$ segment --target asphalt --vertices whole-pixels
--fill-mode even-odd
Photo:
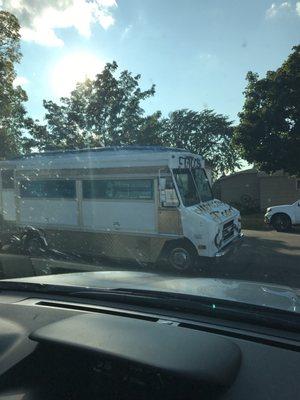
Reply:
[[[202,267],[202,275],[212,277],[247,280],[263,282],[270,282],[278,284],[286,285],[291,287],[300,288],[300,227],[296,227],[292,232],[287,233],[272,231],[243,230],[245,236],[242,244],[237,252],[224,259],[220,259],[218,263],[208,266]],[[201,269],[201,259],[199,262]]]
[[[281,233],[274,231],[243,230],[245,236],[242,243],[237,252],[231,254],[225,258],[221,258],[216,262],[206,264],[200,257],[197,268],[192,275],[203,277],[233,279],[280,284],[296,288],[300,288],[300,227],[299,227],[288,233]],[[19,256],[11,254],[0,254],[0,271],[3,278],[9,278],[55,273],[75,272],[87,270],[120,270],[120,268],[133,270],[154,271],[154,267],[148,267],[135,265],[131,262],[114,263],[106,261],[99,261],[93,264],[83,259],[79,262],[65,261],[57,259],[43,259],[39,258],[29,259],[29,257]],[[167,273],[174,274],[175,272],[167,269],[163,269],[162,273]]]

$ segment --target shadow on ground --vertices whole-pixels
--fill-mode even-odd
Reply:
[[[247,231],[244,242],[237,253],[231,255],[225,259],[220,259],[217,263],[202,269],[201,275],[211,277],[231,279],[238,279],[264,282],[268,282],[300,288],[300,229],[296,232],[292,233],[285,233],[269,232],[264,235],[264,232],[252,231]],[[201,269],[201,258],[198,263]]]
[[[203,259],[199,258],[196,270],[192,273],[179,273],[169,268],[140,265],[132,261],[115,262],[107,260],[96,260],[81,258],[79,262],[71,262],[64,267],[62,262],[56,259],[55,267],[44,266],[45,260],[36,258],[34,264],[29,257],[6,254],[0,255],[0,279],[20,277],[53,273],[80,272],[91,266],[91,270],[128,270],[150,272],[156,272],[169,275],[203,277],[252,281],[285,285],[296,288],[300,288],[300,229],[299,227],[292,232],[284,233],[246,230],[243,243],[237,252],[219,260],[205,264]]]

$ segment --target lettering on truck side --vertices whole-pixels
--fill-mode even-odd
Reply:
[[[201,163],[200,159],[195,158],[191,156],[180,156],[179,159],[179,166],[185,168],[191,169],[192,168],[201,168]]]

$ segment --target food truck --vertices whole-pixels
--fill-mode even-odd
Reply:
[[[231,206],[213,198],[211,187],[205,168],[205,163],[202,157],[182,149],[146,146],[126,146],[38,153],[0,162],[0,212],[4,220],[18,226],[32,226],[43,230],[49,243],[56,248],[62,250],[122,259],[134,259],[142,263],[155,263],[160,260],[167,261],[174,269],[185,270],[192,268],[199,257],[213,258],[222,256],[235,246],[241,237],[240,213]]]

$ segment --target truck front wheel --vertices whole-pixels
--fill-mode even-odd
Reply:
[[[168,264],[174,269],[178,271],[183,272],[192,271],[195,266],[197,258],[197,254],[195,249],[190,245],[178,243],[171,246],[168,250]]]
[[[271,224],[276,231],[281,232],[286,232],[290,230],[292,225],[290,217],[286,214],[282,213],[278,213],[273,216],[271,220]]]

